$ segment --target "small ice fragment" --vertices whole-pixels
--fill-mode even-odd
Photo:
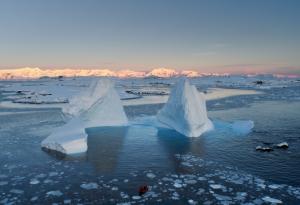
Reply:
[[[81,188],[84,189],[88,190],[97,189],[98,188],[98,184],[93,182],[89,183],[85,183],[80,185]]]
[[[269,188],[273,189],[277,189],[281,187],[281,186],[276,184],[272,184],[268,186]]]
[[[173,181],[173,179],[167,177],[163,177],[162,180],[163,181]]]
[[[201,181],[206,181],[208,179],[204,177],[198,177],[198,180]]]
[[[48,183],[52,183],[53,181],[54,180],[47,179],[43,181],[43,183],[48,184]]]
[[[182,188],[182,184],[181,184],[177,182],[175,182],[174,185],[175,188]]]
[[[283,142],[276,145],[277,148],[284,148],[285,149],[289,147],[288,143],[287,142]]]
[[[184,182],[187,184],[196,184],[197,182],[198,181],[194,180],[190,179],[192,180],[185,180]]]
[[[222,185],[216,184],[210,184],[210,187],[213,189],[221,189],[224,187]]]
[[[141,199],[141,196],[132,196],[133,201],[134,200],[138,200]]]
[[[256,148],[257,151],[265,152],[269,152],[274,150],[270,147],[266,147],[258,146]]]
[[[114,191],[118,191],[118,187],[112,187],[111,190]]]
[[[274,198],[268,197],[270,196],[266,196],[262,198],[265,202],[267,202],[275,204],[281,204],[284,203],[280,200]]]
[[[37,174],[36,178],[45,178],[47,175],[43,173],[38,175]]]
[[[22,194],[25,192],[23,190],[15,189],[11,189],[10,192],[16,194]]]
[[[267,188],[266,187],[266,185],[264,184],[257,184],[257,186],[263,189]]]
[[[34,197],[33,197],[29,200],[31,201],[35,201],[39,198],[36,196]]]
[[[123,192],[120,192],[120,196],[124,199],[130,198],[129,197],[129,195]]]
[[[50,172],[49,175],[51,177],[59,175],[58,174],[58,172]]]
[[[40,181],[36,179],[32,179],[30,182],[30,184],[35,185],[40,183]]]
[[[151,179],[155,178],[157,176],[155,174],[151,173],[147,173],[147,175],[146,176]]]
[[[191,167],[193,166],[191,163],[187,162],[182,162],[180,163],[184,166]]]
[[[61,191],[57,190],[55,191],[50,191],[46,193],[47,196],[51,196],[58,197],[62,196],[63,194]]]
[[[196,205],[197,203],[197,202],[191,199],[189,199],[188,202],[190,205]]]

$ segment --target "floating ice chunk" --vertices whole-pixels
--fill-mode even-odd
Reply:
[[[87,135],[84,128],[102,126],[115,126],[126,125],[128,121],[123,108],[118,94],[114,88],[114,84],[108,79],[102,79],[92,83],[89,89],[77,96],[73,97],[70,101],[70,106],[63,108],[63,112],[72,116],[73,118],[66,124],[58,128],[47,138],[41,143],[42,147],[48,150],[53,150],[65,154],[73,154],[82,153],[87,151]]]
[[[199,182],[200,181],[204,181],[208,179],[204,177],[203,177],[198,177]]]
[[[81,188],[84,189],[88,190],[97,189],[98,188],[98,184],[93,182],[89,183],[85,183],[80,185]]]
[[[58,174],[58,172],[50,172],[49,175],[49,177],[57,176]]]
[[[197,203],[197,202],[191,199],[189,199],[188,202],[190,205],[196,205]]]
[[[196,86],[190,85],[189,81],[185,79],[186,80],[180,80],[171,91],[171,94],[167,102],[163,108],[159,112],[157,116],[158,120],[163,123],[174,129],[178,132],[186,136],[191,137],[199,137],[203,133],[213,128],[211,121],[207,118],[206,104],[205,99],[203,94],[198,93]]]
[[[264,152],[268,152],[273,151],[273,148],[269,147],[267,147],[257,146],[256,149],[258,151]]]
[[[277,189],[283,187],[281,185],[273,184],[272,184],[268,186],[269,188],[273,189]]]
[[[133,201],[134,200],[138,200],[142,198],[139,196],[132,196]]]
[[[129,195],[123,192],[120,192],[120,194],[121,198],[125,199],[129,198]]]
[[[151,179],[155,178],[157,176],[155,174],[151,173],[147,173],[146,176]]]
[[[61,191],[57,190],[55,191],[50,191],[46,193],[47,196],[51,196],[58,197],[62,196],[63,194]]]
[[[216,184],[212,184],[209,186],[213,189],[222,189],[224,187],[222,185]]]
[[[182,188],[182,184],[177,182],[175,182],[174,185],[175,188]]]
[[[273,198],[272,198],[268,196],[267,196],[263,198],[262,199],[266,202],[268,202],[274,204],[281,204],[284,203],[280,200]]]
[[[10,192],[16,194],[22,194],[25,192],[23,190],[15,189],[11,189]]]
[[[187,184],[192,184],[190,185],[195,184],[198,182],[196,180],[190,179],[188,180],[183,181]]]
[[[32,179],[30,182],[31,185],[35,185],[40,183],[40,181],[36,179]]]
[[[289,147],[288,143],[287,142],[283,142],[276,145],[277,148],[285,148],[285,149]]]
[[[36,196],[33,197],[29,200],[32,201],[32,202],[38,200],[38,197]]]

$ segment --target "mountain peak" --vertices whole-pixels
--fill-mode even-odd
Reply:
[[[156,68],[147,73],[146,76],[150,76],[163,77],[171,77],[178,76],[179,74],[176,70],[167,68],[163,68],[164,67],[160,68]]]

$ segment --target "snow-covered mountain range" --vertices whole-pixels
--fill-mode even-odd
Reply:
[[[6,79],[4,80],[13,79],[21,79],[47,77],[57,77],[61,76],[65,77],[86,76],[107,76],[124,78],[135,77],[139,78],[144,77],[174,77],[178,76],[197,77],[202,75],[196,71],[191,70],[177,71],[173,69],[163,68],[157,68],[150,71],[149,72],[145,71],[124,70],[120,70],[114,71],[116,70],[102,69],[45,69],[25,67],[26,68],[10,69],[0,69],[0,79]]]
[[[26,68],[10,69],[0,69],[0,80],[21,79],[34,79],[44,77],[60,77],[58,76],[66,77],[70,77],[101,76],[105,76],[123,78],[131,78],[158,77],[165,78],[183,76],[189,77],[212,76],[227,76],[230,74],[204,73],[200,73],[194,70],[186,70],[178,71],[173,69],[167,68],[156,68],[150,71],[122,70],[97,69],[45,69],[25,67]]]

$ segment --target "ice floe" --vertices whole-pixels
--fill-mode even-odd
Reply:
[[[93,182],[89,183],[85,183],[80,185],[81,188],[84,189],[88,190],[97,189],[98,188],[98,184]]]
[[[261,198],[264,200],[262,201],[268,202],[274,204],[280,204],[284,203],[280,200],[273,198],[272,198],[268,196]]]
[[[289,147],[288,143],[287,142],[283,142],[276,145],[277,148],[285,148],[285,149]]]
[[[50,191],[46,193],[47,196],[58,197],[62,196],[63,194],[60,190],[56,190],[54,191]]]

